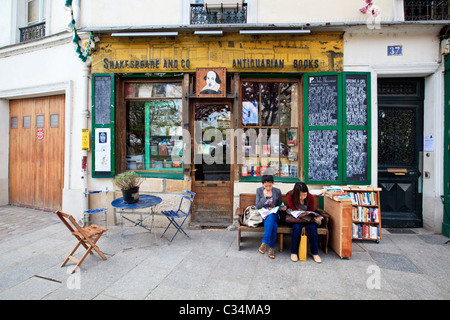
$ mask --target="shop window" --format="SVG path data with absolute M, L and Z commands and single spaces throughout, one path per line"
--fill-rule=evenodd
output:
M 299 145 L 298 134 L 298 82 L 262 81 L 243 81 L 241 85 L 242 94 L 241 115 L 241 125 L 243 129 L 242 142 L 241 177 L 257 177 L 265 174 L 269 174 L 279 177 L 299 178 L 298 161 Z
M 182 115 L 181 82 L 172 83 L 125 83 L 126 113 L 126 169 L 161 173 L 182 173 L 182 152 L 183 148 L 182 131 Z

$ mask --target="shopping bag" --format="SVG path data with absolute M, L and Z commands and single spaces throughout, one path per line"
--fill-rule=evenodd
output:
M 306 261 L 307 259 L 307 238 L 305 230 L 307 228 L 303 227 L 300 239 L 299 249 L 298 253 L 300 262 L 301 261 Z

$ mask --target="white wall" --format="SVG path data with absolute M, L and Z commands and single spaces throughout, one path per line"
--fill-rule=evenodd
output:
M 84 64 L 79 60 L 71 41 L 71 33 L 51 37 L 47 43 L 37 42 L 28 45 L 0 49 L 0 105 L 0 116 L 4 119 L 9 119 L 9 100 L 30 97 L 42 96 L 65 93 L 66 97 L 65 108 L 65 159 L 63 201 L 63 210 L 72 214 L 79 215 L 82 211 L 82 204 L 81 159 L 80 155 L 81 145 L 81 111 L 85 104 L 81 99 L 81 88 L 83 81 L 82 69 Z M 0 144 L 3 150 L 7 150 L 9 141 L 9 121 L 0 122 Z M 3 165 L 0 169 L 0 191 L 8 188 L 8 167 Z M 8 163 L 7 155 L 2 152 L 0 156 L 1 163 Z M 0 198 L 0 204 L 8 204 L 8 199 Z
M 433 135 L 435 139 L 435 148 L 433 152 L 423 153 L 423 171 L 431 173 L 428 178 L 422 177 L 423 207 L 423 215 L 424 227 L 437 232 L 441 232 L 442 214 L 443 209 L 439 197 L 442 193 L 443 179 L 442 175 L 443 169 L 443 135 L 442 131 L 444 115 L 443 100 L 444 93 L 443 86 L 443 79 L 439 40 L 437 36 L 441 27 L 427 26 L 419 26 L 415 28 L 402 26 L 383 26 L 379 29 L 371 29 L 364 27 L 354 28 L 344 34 L 344 71 L 372 71 L 372 131 L 373 137 L 378 136 L 377 127 L 377 77 L 425 77 L 424 122 L 424 135 Z M 399 56 L 387 56 L 387 45 L 402 45 L 403 55 Z M 377 150 L 373 150 L 372 161 L 372 181 L 375 186 L 377 180 Z

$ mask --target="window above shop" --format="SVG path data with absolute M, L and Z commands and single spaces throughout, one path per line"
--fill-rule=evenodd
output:
M 433 0 L 405 0 L 404 3 L 405 21 L 416 21 L 439 20 L 450 20 L 449 10 L 450 0 L 441 0 L 437 1 Z
M 195 3 L 191 3 L 190 8 L 190 24 L 193 25 L 216 24 L 238 24 L 247 23 L 247 4 L 242 1 L 233 1 L 233 5 L 230 0 L 218 0 L 210 1 L 204 0 L 206 1 L 196 1 Z
M 26 20 L 25 27 L 19 28 L 20 32 L 20 42 L 22 42 L 39 39 L 45 36 L 45 29 L 46 25 L 45 20 L 46 4 L 46 0 L 26 0 Z

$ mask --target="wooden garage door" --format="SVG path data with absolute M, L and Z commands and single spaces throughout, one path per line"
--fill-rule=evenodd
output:
M 64 111 L 65 95 L 52 96 L 17 100 L 10 100 L 10 141 L 9 164 L 9 189 L 10 203 L 44 209 L 58 210 L 62 208 L 62 191 L 64 183 Z

